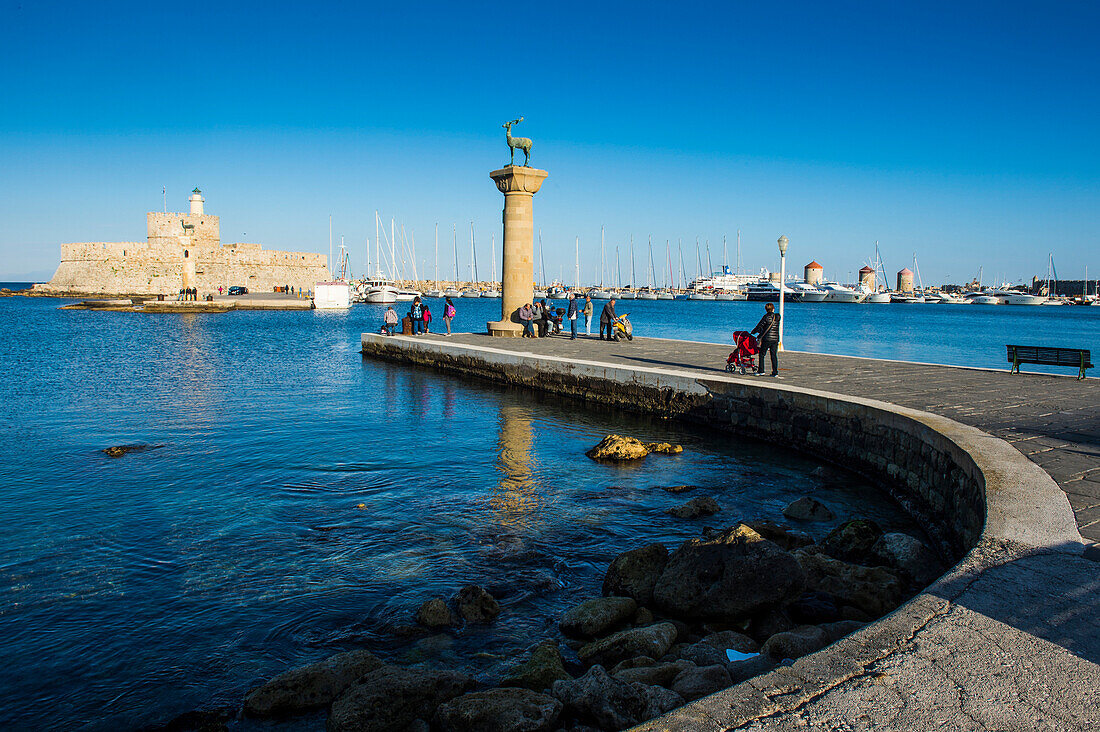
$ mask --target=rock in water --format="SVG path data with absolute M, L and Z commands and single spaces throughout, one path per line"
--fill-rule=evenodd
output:
M 849 562 L 863 562 L 870 558 L 871 550 L 874 545 L 883 534 L 882 529 L 874 522 L 868 519 L 854 519 L 843 524 L 832 531 L 820 542 L 820 548 L 827 554 L 837 559 Z
M 783 510 L 783 515 L 789 519 L 805 521 L 830 521 L 835 519 L 835 514 L 826 506 L 812 497 L 804 496 L 787 505 Z
M 689 702 L 695 700 L 729 687 L 731 683 L 731 678 L 724 665 L 715 664 L 710 666 L 691 668 L 684 671 L 673 680 L 671 688 Z
M 637 602 L 631 597 L 601 597 L 584 602 L 570 609 L 562 616 L 559 627 L 563 634 L 576 638 L 592 638 L 601 635 L 606 631 L 631 619 L 637 610 Z
M 535 646 L 531 651 L 529 656 L 523 663 L 511 670 L 500 683 L 501 687 L 521 687 L 540 692 L 551 687 L 555 681 L 572 679 L 566 671 L 558 645 L 554 640 L 547 640 Z
M 422 604 L 416 614 L 416 622 L 429 628 L 438 628 L 452 626 L 457 624 L 455 617 L 443 598 L 434 598 Z
M 768 521 L 755 520 L 742 522 L 747 526 L 754 530 L 764 538 L 776 544 L 783 549 L 789 551 L 813 544 L 813 538 L 804 532 L 792 529 L 787 526 Z
M 435 714 L 435 725 L 443 732 L 550 732 L 563 708 L 562 702 L 553 697 L 522 688 L 498 688 L 463 695 L 439 706 Z
M 382 662 L 367 650 L 358 650 L 337 654 L 316 663 L 284 672 L 249 693 L 245 699 L 243 710 L 247 716 L 264 718 L 293 716 L 326 706 L 339 696 L 346 688 L 362 676 L 381 667 Z
M 429 671 L 404 669 L 393 666 L 383 666 L 358 680 L 333 702 L 327 724 L 328 732 L 400 732 L 407 729 L 418 719 L 430 719 L 440 705 L 470 690 L 474 684 L 473 679 L 463 674 L 450 671 Z
M 945 567 L 932 550 L 919 540 L 907 534 L 894 532 L 884 534 L 874 545 L 871 550 L 872 557 L 891 567 L 901 570 L 918 586 L 928 585 L 944 573 Z
M 616 671 L 612 674 L 615 678 L 632 683 L 641 683 L 647 685 L 669 686 L 674 678 L 684 671 L 692 667 L 692 663 L 686 660 L 679 660 L 671 662 L 661 663 L 655 665 L 626 668 Z
M 111 446 L 101 451 L 107 455 L 114 458 L 121 457 L 130 452 L 139 452 L 158 448 L 164 445 L 134 444 Z
M 634 438 L 615 435 L 607 435 L 603 440 L 585 454 L 589 457 L 596 460 L 609 460 L 622 461 L 639 459 L 647 456 L 649 451 L 645 444 Z
M 598 664 L 610 667 L 622 661 L 639 656 L 646 656 L 656 659 L 666 654 L 677 636 L 677 629 L 672 623 L 664 622 L 642 628 L 636 628 L 619 632 L 581 647 L 578 652 L 579 659 L 586 665 Z
M 669 509 L 665 512 L 677 518 L 689 519 L 693 519 L 705 516 L 709 516 L 720 512 L 721 507 L 713 497 L 707 496 L 692 498 L 685 504 L 679 507 Z
M 482 587 L 475 585 L 468 585 L 460 590 L 455 599 L 455 604 L 461 617 L 468 622 L 475 623 L 488 623 L 500 614 L 501 610 L 499 603 Z
M 622 730 L 636 725 L 647 718 L 649 703 L 648 695 L 641 693 L 633 684 L 610 677 L 602 666 L 595 665 L 583 676 L 575 680 L 554 682 L 553 695 L 562 702 L 567 712 L 582 722 L 592 724 L 604 730 Z
M 668 560 L 668 549 L 660 544 L 655 543 L 620 554 L 609 566 L 603 584 L 603 595 L 632 597 L 639 605 L 647 605 L 652 601 L 653 589 Z
M 680 454 L 683 450 L 682 446 L 665 443 L 643 443 L 635 438 L 616 435 L 607 435 L 603 440 L 585 454 L 594 460 L 606 460 L 621 461 L 634 460 L 646 457 L 651 452 L 656 452 L 668 454 Z
M 838 560 L 814 551 L 798 550 L 794 554 L 806 573 L 808 587 L 828 593 L 844 604 L 854 606 L 874 619 L 896 608 L 903 598 L 903 585 L 896 571 L 883 567 L 867 567 Z
M 714 536 L 689 540 L 671 555 L 654 589 L 654 600 L 658 607 L 670 615 L 677 618 L 735 622 L 753 614 L 784 603 L 798 596 L 804 587 L 804 573 L 794 557 L 743 524 L 738 525 Z

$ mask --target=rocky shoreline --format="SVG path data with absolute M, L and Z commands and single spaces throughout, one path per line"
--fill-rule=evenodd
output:
M 228 729 L 232 719 L 283 720 L 327 710 L 327 729 L 334 732 L 399 730 L 557 732 L 590 732 L 626 729 L 821 649 L 896 608 L 945 570 L 937 555 L 920 539 L 903 533 L 884 533 L 872 520 L 856 519 L 839 524 L 818 543 L 799 529 L 766 521 L 743 520 L 723 530 L 705 529 L 673 550 L 657 542 L 622 553 L 609 564 L 599 596 L 580 602 L 560 616 L 557 636 L 539 639 L 494 682 L 431 666 L 403 666 L 385 662 L 368 649 L 351 650 L 283 673 L 248 692 L 239 709 L 189 713 L 161 729 Z M 452 596 L 427 599 L 414 614 L 417 625 L 434 632 L 459 632 L 468 625 L 493 623 L 502 608 L 486 589 L 468 584 Z M 794 523 L 836 521 L 830 509 L 809 496 L 788 505 L 783 514 Z M 715 499 L 699 496 L 671 514 L 687 520 L 714 513 Z M 631 457 L 615 458 L 589 453 L 593 459 L 641 459 L 652 451 L 677 452 L 677 446 L 650 447 L 630 450 Z M 627 438 L 600 443 L 632 445 Z

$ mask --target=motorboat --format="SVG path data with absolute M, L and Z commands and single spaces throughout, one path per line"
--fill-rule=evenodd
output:
M 348 309 L 351 304 L 351 288 L 347 282 L 343 281 L 317 282 L 314 287 L 314 293 L 312 302 L 315 309 L 329 310 L 338 309 Z
M 617 290 L 616 295 L 617 299 L 624 300 L 632 300 L 636 299 L 636 293 L 632 290 Z
M 675 295 L 671 292 L 665 291 L 661 291 L 657 293 L 656 299 L 661 300 L 675 300 Z
M 656 300 L 660 299 L 660 295 L 652 290 L 648 289 L 643 289 L 635 292 L 635 300 Z M 670 295 L 669 299 L 671 299 Z
M 612 299 L 612 292 L 607 290 L 595 288 L 589 291 L 588 296 L 593 299 L 607 300 Z M 539 296 L 537 292 L 535 296 Z M 545 294 L 541 295 L 545 297 Z
M 481 292 L 481 298 L 493 298 L 497 299 L 501 298 L 501 292 L 495 288 L 491 288 Z
M 410 302 L 419 297 L 423 297 L 420 291 L 413 289 L 399 289 L 397 292 L 397 301 L 406 302 Z
M 918 293 L 901 293 L 895 292 L 891 294 L 891 303 L 910 304 L 921 304 L 926 302 L 924 296 Z
M 546 290 L 534 290 L 532 296 L 533 300 L 537 300 L 542 299 L 547 297 L 548 295 Z
M 749 284 L 746 299 L 750 301 L 779 302 L 780 289 L 778 283 L 772 282 L 768 280 L 763 280 Z M 802 294 L 793 290 L 789 287 L 785 287 L 783 291 L 784 300 L 787 302 L 801 302 Z
M 1047 303 L 1048 298 L 1014 290 L 999 290 L 994 292 L 997 297 L 1001 298 L 1004 304 L 1009 305 L 1042 305 Z
M 365 287 L 365 298 L 367 303 L 376 304 L 391 304 L 397 301 L 398 289 L 395 283 L 379 276 L 366 281 L 363 286 Z
M 926 301 L 935 304 L 969 304 L 971 301 L 963 297 L 953 295 L 943 292 L 931 292 L 926 295 Z
M 827 290 L 820 288 L 808 283 L 801 282 L 789 285 L 789 289 L 801 293 L 802 298 L 802 302 L 821 302 L 825 300 L 829 294 Z
M 859 303 L 864 304 L 886 304 L 890 303 L 891 299 L 890 293 L 885 291 L 879 292 L 872 289 L 866 284 L 861 282 L 855 290 L 859 296 Z
M 694 291 L 688 294 L 688 300 L 714 300 L 717 298 L 713 293 L 700 291 Z
M 482 297 L 481 291 L 475 289 L 471 289 L 462 291 L 461 297 L 466 298 L 478 298 Z
M 444 291 L 439 289 L 432 289 L 425 292 L 424 296 L 430 298 L 440 298 L 444 296 Z
M 972 304 L 981 305 L 1003 305 L 1003 300 L 991 292 L 987 291 L 966 293 L 964 297 L 969 300 Z
M 455 288 L 448 288 L 443 291 L 443 297 L 458 298 L 462 296 L 462 292 Z
M 821 289 L 826 293 L 825 302 L 840 303 L 856 303 L 860 301 L 860 294 L 853 289 L 837 283 L 825 283 L 821 285 Z

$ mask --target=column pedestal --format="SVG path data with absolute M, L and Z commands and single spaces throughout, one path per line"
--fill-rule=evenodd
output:
M 518 318 L 518 310 L 533 298 L 533 222 L 532 201 L 547 176 L 548 171 L 513 165 L 491 172 L 490 176 L 505 197 L 503 213 L 503 247 L 501 291 L 501 320 L 487 323 L 489 335 L 503 337 L 518 337 L 522 335 L 523 327 Z

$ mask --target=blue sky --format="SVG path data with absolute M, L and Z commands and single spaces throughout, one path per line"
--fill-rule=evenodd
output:
M 145 212 L 162 208 L 161 186 L 167 186 L 170 209 L 183 210 L 189 189 L 200 185 L 227 241 L 258 241 L 266 247 L 328 252 L 328 215 L 361 269 L 376 210 L 415 231 L 420 267 L 433 268 L 432 230 L 437 221 L 448 256 L 451 226 L 458 223 L 460 267 L 467 269 L 470 221 L 474 221 L 481 275 L 488 274 L 490 233 L 499 237 L 501 198 L 486 174 L 508 160 L 501 122 L 524 115 L 516 133 L 535 139 L 532 163 L 551 172 L 535 203 L 536 226 L 543 234 L 547 275 L 572 280 L 575 236 L 581 239 L 582 278 L 592 282 L 599 260 L 600 225 L 606 226 L 608 270 L 618 243 L 626 274 L 627 238 L 635 236 L 639 280 L 646 279 L 644 241 L 653 236 L 659 269 L 666 240 L 683 239 L 686 269 L 695 270 L 695 239 L 709 240 L 715 268 L 721 258 L 721 240 L 742 231 L 745 267 L 777 266 L 776 237 L 788 234 L 792 268 L 816 258 L 830 277 L 845 280 L 880 246 L 888 271 L 918 261 L 925 281 L 966 281 L 983 265 L 986 281 L 1044 275 L 1050 251 L 1063 278 L 1100 277 L 1100 43 L 1100 11 L 1095 3 L 730 3 L 713 5 L 629 3 L 305 5 L 300 3 L 71 4 L 0 0 L 0 58 L 7 73 L 0 91 L 0 278 L 50 276 L 62 241 L 143 240 Z

